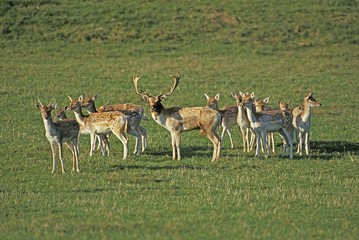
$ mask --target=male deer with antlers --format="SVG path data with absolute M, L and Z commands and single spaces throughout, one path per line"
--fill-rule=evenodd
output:
M 299 153 L 299 155 L 302 155 L 303 142 L 304 143 L 306 155 L 309 155 L 310 147 L 310 130 L 309 132 L 311 125 L 311 113 L 310 111 L 311 107 L 317 107 L 321 106 L 321 103 L 315 100 L 313 96 L 313 93 L 309 93 L 307 97 L 306 95 L 303 100 L 303 105 L 300 107 L 296 107 L 293 111 L 293 125 L 296 130 L 298 138 L 298 144 L 297 153 Z
M 79 172 L 79 151 L 78 144 L 79 128 L 79 124 L 74 120 L 66 120 L 57 122 L 53 122 L 51 114 L 51 111 L 56 108 L 57 104 L 53 104 L 43 105 L 39 99 L 39 103 L 34 106 L 40 111 L 44 124 L 46 133 L 45 135 L 50 143 L 52 152 L 53 161 L 53 165 L 52 172 L 55 172 L 56 165 L 56 161 L 57 149 L 58 147 L 60 161 L 61 161 L 62 172 L 65 172 L 64 168 L 63 159 L 63 141 L 68 147 L 72 151 L 73 162 L 73 166 L 72 170 Z
M 214 96 L 209 96 L 206 94 L 204 94 L 207 100 L 207 102 L 206 106 L 217 111 L 221 114 L 222 118 L 222 124 L 221 122 L 222 127 L 221 140 L 222 142 L 226 131 L 230 139 L 231 147 L 233 150 L 234 146 L 232 138 L 231 131 L 230 131 L 233 126 L 238 124 L 237 123 L 238 107 L 236 106 L 229 106 L 219 110 L 218 106 L 219 94 L 217 94 Z
M 122 142 L 124 150 L 123 155 L 123 159 L 126 159 L 128 154 L 128 142 L 126 134 L 128 121 L 128 117 L 120 112 L 111 112 L 93 113 L 87 116 L 83 115 L 81 103 L 83 99 L 81 95 L 78 99 L 73 99 L 69 97 L 70 101 L 69 110 L 74 111 L 77 122 L 85 128 L 90 134 L 91 143 L 90 156 L 92 156 L 92 152 L 96 149 L 95 140 L 96 135 L 100 135 L 100 146 L 103 147 L 101 135 L 105 135 L 110 132 L 111 132 Z M 102 149 L 103 153 L 105 151 Z
M 221 146 L 221 142 L 217 132 L 218 127 L 221 121 L 221 115 L 215 110 L 205 107 L 177 107 L 165 108 L 161 102 L 167 97 L 171 95 L 178 85 L 181 77 L 179 73 L 174 76 L 174 84 L 169 92 L 165 94 L 160 94 L 156 96 L 151 96 L 141 90 L 138 89 L 138 81 L 141 77 L 133 77 L 135 92 L 140 96 L 149 104 L 152 118 L 160 125 L 165 128 L 171 133 L 172 143 L 172 159 L 175 160 L 177 151 L 177 159 L 181 160 L 180 147 L 180 136 L 182 132 L 196 129 L 200 129 L 210 140 L 213 144 L 213 151 L 212 162 L 219 159 Z

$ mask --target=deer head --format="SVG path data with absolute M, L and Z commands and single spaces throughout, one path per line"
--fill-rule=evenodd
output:
M 217 103 L 219 99 L 219 94 L 216 94 L 213 98 L 211 95 L 211 97 L 206 94 L 204 94 L 207 100 L 207 102 L 206 106 L 213 109 L 218 110 L 218 105 Z
M 51 103 L 55 100 L 53 98 L 48 105 L 43 105 L 39 98 L 37 104 L 35 104 L 36 109 L 41 112 L 42 117 L 45 119 L 50 119 L 51 117 L 51 111 L 57 107 L 57 104 L 53 103 L 55 104 Z
M 134 76 L 133 78 L 134 86 L 136 94 L 141 96 L 145 102 L 146 101 L 149 104 L 151 109 L 155 111 L 156 111 L 163 107 L 161 104 L 161 101 L 165 98 L 171 95 L 173 92 L 177 87 L 179 83 L 181 76 L 178 71 L 178 73 L 175 75 L 170 75 L 174 77 L 174 83 L 169 92 L 165 94 L 160 93 L 159 95 L 155 96 L 151 96 L 145 92 L 141 89 L 140 91 L 138 88 L 138 80 L 142 77 L 140 76 Z
M 317 107 L 321 106 L 321 103 L 315 100 L 313 96 L 313 93 L 309 93 L 307 97 L 305 97 L 305 101 L 309 104 L 310 107 Z

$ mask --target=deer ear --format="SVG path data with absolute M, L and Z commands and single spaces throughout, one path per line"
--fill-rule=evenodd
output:
M 239 92 L 240 96 L 243 97 L 245 96 L 245 93 L 241 92 Z
M 83 100 L 83 95 L 80 95 L 78 99 L 78 101 L 82 102 Z
M 264 99 L 263 98 L 263 102 L 267 104 L 268 102 L 269 104 L 269 97 L 268 97 Z
M 93 100 L 97 99 L 98 95 L 97 94 L 93 96 Z
M 204 95 L 208 101 L 209 97 L 205 92 Z
M 252 99 L 253 98 L 254 100 L 255 96 L 254 92 L 253 91 L 250 95 Z
M 219 93 L 215 95 L 215 99 L 218 100 L 219 100 L 220 95 L 219 94 Z
M 147 95 L 143 95 L 142 97 L 145 102 L 148 102 L 149 101 L 149 97 Z
M 70 110 L 68 106 L 66 106 L 65 105 L 64 110 Z

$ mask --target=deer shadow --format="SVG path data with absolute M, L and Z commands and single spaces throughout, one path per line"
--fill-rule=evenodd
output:
M 348 154 L 359 155 L 359 143 L 354 142 L 338 141 L 311 141 L 310 144 L 311 152 L 311 156 L 316 157 L 320 159 L 324 159 L 329 160 L 335 158 L 341 158 Z

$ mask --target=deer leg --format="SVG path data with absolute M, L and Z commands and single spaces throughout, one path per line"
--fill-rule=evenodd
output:
M 181 139 L 180 132 L 175 132 L 175 145 L 177 152 L 177 159 L 180 160 L 181 160 L 180 147 L 180 143 Z
M 256 150 L 255 157 L 259 157 L 260 156 L 261 140 L 261 134 L 258 132 L 256 132 Z
M 240 128 L 242 137 L 243 148 L 243 152 L 246 152 L 246 145 L 247 147 L 248 149 L 248 144 L 247 146 L 248 141 L 247 136 L 246 129 L 245 129 L 242 127 Z
M 90 146 L 91 144 L 90 149 L 90 156 L 94 155 L 93 154 L 94 149 L 96 145 L 95 146 L 96 142 L 95 144 L 96 133 L 94 132 L 92 133 L 90 133 Z
M 261 133 L 262 139 L 262 143 L 264 144 L 262 144 L 264 155 L 265 153 L 265 158 L 268 158 L 267 142 L 267 132 L 263 132 Z
M 140 151 L 141 147 L 141 136 L 137 130 L 131 128 L 128 133 L 134 136 L 135 136 L 136 140 L 135 141 L 135 150 L 134 150 L 133 154 L 140 155 L 141 149 Z
M 297 154 L 298 152 L 300 156 L 302 156 L 302 152 L 303 140 L 303 134 L 300 130 L 298 135 L 299 141 L 298 145 Z
M 57 152 L 56 143 L 52 142 L 50 142 L 50 144 L 52 152 L 53 165 L 52 169 L 52 173 L 54 173 L 56 168 L 56 158 Z
M 65 173 L 63 159 L 63 147 L 62 142 L 60 142 L 58 143 L 59 151 L 59 156 L 61 164 L 62 169 L 62 173 Z
M 69 142 L 65 142 L 66 145 L 70 150 L 72 154 L 72 171 L 75 171 L 75 163 L 76 159 L 75 152 L 75 146 L 72 141 L 71 143 Z
M 310 147 L 310 143 L 309 132 L 306 132 L 304 138 L 305 136 L 305 147 L 306 155 L 309 155 Z
M 232 132 L 228 129 L 226 129 L 226 131 L 229 137 L 231 145 L 231 149 L 235 148 L 234 147 L 233 141 L 231 133 Z M 221 139 L 222 142 L 223 140 L 224 135 Z
M 289 143 L 290 151 L 290 159 L 293 159 L 293 135 L 290 133 L 289 133 L 287 129 L 283 129 L 283 131 L 285 135 L 287 143 Z
M 80 172 L 79 165 L 79 154 L 78 143 L 78 139 L 76 138 L 74 138 L 72 142 L 73 142 L 72 145 L 73 143 L 75 153 L 76 169 L 77 172 Z
M 123 155 L 123 159 L 126 159 L 128 155 L 128 141 L 123 129 L 116 128 L 112 128 L 114 129 L 111 129 L 115 136 L 122 142 L 124 150 Z
M 142 146 L 142 152 L 144 152 L 147 146 L 147 131 L 144 127 L 140 125 L 139 128 L 139 132 L 141 136 Z

